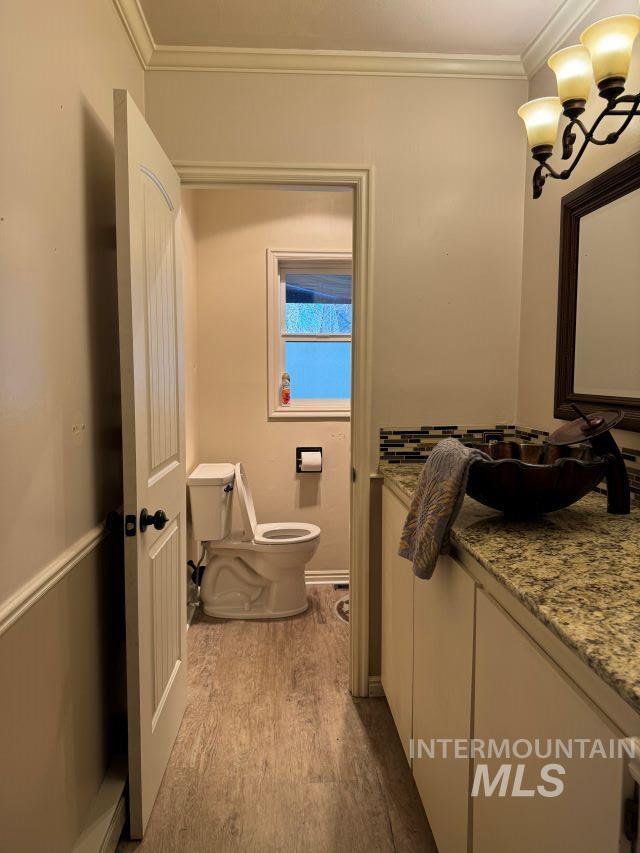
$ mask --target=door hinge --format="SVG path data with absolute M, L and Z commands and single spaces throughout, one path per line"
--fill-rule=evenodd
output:
M 125 515 L 125 536 L 132 537 L 136 535 L 137 523 L 137 519 L 136 515 Z
M 625 799 L 623 823 L 625 837 L 632 842 L 636 841 L 638 830 L 639 808 L 637 797 Z
M 355 467 L 352 467 L 352 482 L 355 483 L 356 481 L 356 471 Z

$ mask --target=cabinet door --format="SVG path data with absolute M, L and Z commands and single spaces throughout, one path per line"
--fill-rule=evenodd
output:
M 440 853 L 464 853 L 468 846 L 469 822 L 469 760 L 464 758 L 443 757 L 439 750 L 430 758 L 422 749 L 421 739 L 427 747 L 431 740 L 444 738 L 468 740 L 471 736 L 475 594 L 475 583 L 468 573 L 451 557 L 441 556 L 430 581 L 414 578 L 414 667 L 413 690 L 413 731 L 414 745 L 413 774 Z
M 413 574 L 411 564 L 397 554 L 402 529 L 407 511 L 401 502 L 388 489 L 384 487 L 382 510 L 382 626 L 381 649 L 381 679 L 387 700 L 408 759 L 412 729 L 413 620 Z
M 621 848 L 621 825 L 623 801 L 623 759 L 558 759 L 554 756 L 545 759 L 533 758 L 526 760 L 502 758 L 486 761 L 492 780 L 500 764 L 511 763 L 511 776 L 506 796 L 477 796 L 473 801 L 473 853 L 569 853 L 617 853 Z M 610 739 L 622 736 L 533 642 L 485 593 L 478 592 L 476 623 L 475 716 L 474 738 L 516 741 L 521 738 L 542 740 L 559 738 L 565 741 L 579 738 L 600 739 L 608 749 Z M 542 781 L 539 774 L 543 764 L 561 764 L 567 772 L 561 778 L 565 788 L 558 797 L 513 796 L 513 775 L 519 762 L 526 766 L 522 788 L 535 790 Z

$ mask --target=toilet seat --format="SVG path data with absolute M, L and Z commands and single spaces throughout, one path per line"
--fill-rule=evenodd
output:
M 247 476 L 242 463 L 235 464 L 235 482 L 236 492 L 243 521 L 243 531 L 241 537 L 242 541 L 249 542 L 253 541 L 257 531 L 257 520 L 255 510 Z
M 312 541 L 320 536 L 321 531 L 318 526 L 308 523 L 297 523 L 293 522 L 285 523 L 274 523 L 258 524 L 256 532 L 253 540 L 256 544 L 263 545 L 280 545 L 285 544 L 294 545 Z
M 250 542 L 260 546 L 281 546 L 286 545 L 293 546 L 312 541 L 320 536 L 321 530 L 318 526 L 308 523 L 284 522 L 258 524 L 247 476 L 242 463 L 237 463 L 235 467 L 235 481 L 239 504 L 243 522 L 243 531 L 240 537 L 242 542 L 246 543 Z

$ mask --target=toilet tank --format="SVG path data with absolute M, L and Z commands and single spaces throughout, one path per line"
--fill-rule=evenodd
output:
M 198 465 L 188 478 L 192 529 L 193 537 L 198 541 L 218 541 L 227 537 L 230 532 L 232 511 L 232 493 L 234 477 L 234 466 L 229 463 L 204 463 Z

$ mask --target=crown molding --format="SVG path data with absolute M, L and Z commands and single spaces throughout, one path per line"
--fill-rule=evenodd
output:
M 570 33 L 596 4 L 599 0 L 565 0 L 543 28 L 527 47 L 522 55 L 522 61 L 527 78 L 532 78 L 544 64 L 548 57 L 560 47 Z
M 385 76 L 493 78 L 524 79 L 525 73 L 519 56 L 466 55 L 347 51 L 332 51 L 199 47 L 158 45 L 152 53 L 148 66 L 150 70 L 170 70 L 265 73 Z
M 142 65 L 145 70 L 170 71 L 191 71 L 290 74 L 309 74 L 408 77 L 450 77 L 500 79 L 530 79 L 540 68 L 548 57 L 596 4 L 597 0 L 566 0 L 521 55 L 480 55 L 322 50 L 301 50 L 157 45 L 154 41 L 139 0 L 112 0 Z
M 152 36 L 146 19 L 138 0 L 113 0 L 114 5 L 120 17 L 143 68 L 147 70 L 156 46 Z

